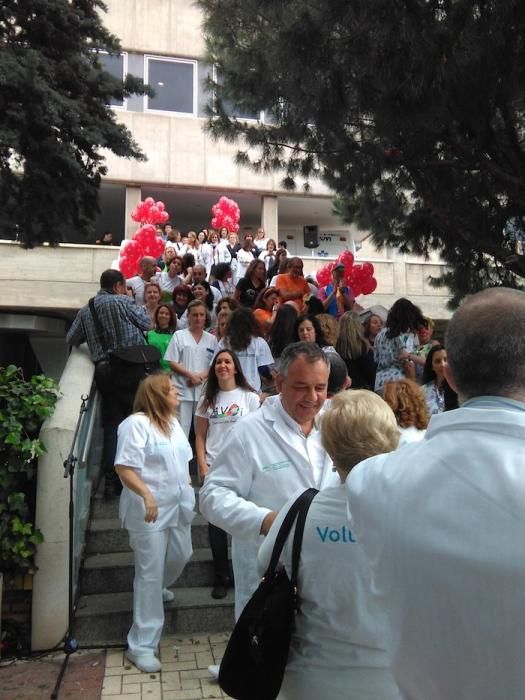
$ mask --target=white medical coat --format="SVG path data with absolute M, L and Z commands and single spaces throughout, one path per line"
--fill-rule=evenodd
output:
M 199 495 L 199 507 L 205 518 L 232 535 L 232 554 L 235 576 L 236 610 L 237 617 L 259 582 L 257 571 L 257 552 L 263 538 L 259 534 L 263 520 L 269 512 L 279 510 L 294 493 L 300 489 L 304 490 L 312 486 L 320 489 L 337 483 L 339 479 L 332 471 L 332 462 L 326 453 L 319 480 L 315 478 L 312 463 L 308 456 L 318 449 L 320 442 L 320 434 L 316 429 L 306 438 L 283 421 L 280 414 L 283 410 L 278 399 L 274 401 L 266 401 L 259 410 L 241 419 L 226 441 L 210 469 Z
M 372 565 L 375 585 L 384 598 L 389 618 L 389 644 L 393 674 L 406 700 L 522 700 L 525 696 L 525 496 L 525 410 L 497 406 L 498 399 L 490 399 L 487 407 L 471 405 L 432 417 L 424 441 L 404 446 L 393 453 L 365 460 L 352 471 L 346 481 L 351 514 L 351 526 Z
M 305 524 L 298 576 L 300 612 L 297 617 L 284 681 L 279 700 L 339 700 L 343 698 L 374 698 L 378 700 L 397 699 L 399 694 L 390 672 L 385 645 L 386 615 L 372 587 L 370 567 L 357 540 L 348 525 L 346 495 L 344 483 L 319 492 L 311 503 Z M 263 575 L 269 563 L 278 532 L 286 515 L 299 493 L 296 493 L 284 506 L 260 548 L 258 556 L 259 574 Z M 294 527 L 284 547 L 282 557 L 287 573 L 291 576 Z

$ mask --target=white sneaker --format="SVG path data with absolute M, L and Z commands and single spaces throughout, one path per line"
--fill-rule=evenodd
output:
M 208 667 L 208 671 L 212 677 L 216 680 L 218 680 L 219 676 L 219 670 L 220 666 L 218 665 L 209 665 Z
M 162 591 L 162 598 L 163 602 L 171 602 L 175 599 L 175 595 L 173 592 L 166 588 L 165 587 Z
M 161 664 L 160 662 L 153 652 L 140 654 L 133 654 L 129 649 L 126 653 L 126 657 L 141 671 L 147 673 L 158 673 L 161 669 Z

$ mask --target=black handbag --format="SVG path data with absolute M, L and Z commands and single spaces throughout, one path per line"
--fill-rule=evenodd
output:
M 125 371 L 129 369 L 135 373 L 138 371 L 142 374 L 146 375 L 156 373 L 161 371 L 160 362 L 161 358 L 161 354 L 158 348 L 145 344 L 141 344 L 118 348 L 109 352 L 109 362 L 111 367 Z M 94 302 L 94 298 L 89 299 L 89 307 L 97 332 L 98 337 L 103 349 L 107 351 L 107 344 L 106 335 L 95 308 Z M 137 324 L 130 319 L 131 323 L 141 330 Z
M 258 587 L 246 605 L 235 625 L 221 662 L 219 673 L 219 684 L 222 690 L 237 700 L 275 700 L 280 691 L 288 658 L 291 637 L 298 608 L 297 577 L 305 520 L 311 502 L 318 491 L 312 487 L 301 494 L 291 507 L 284 519 L 276 539 L 269 565 Z M 282 550 L 296 517 L 297 521 L 292 550 L 292 573 L 289 579 L 284 567 L 277 568 Z

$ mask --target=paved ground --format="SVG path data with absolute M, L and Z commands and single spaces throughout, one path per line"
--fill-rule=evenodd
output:
M 220 689 L 216 681 L 212 680 L 207 670 L 208 665 L 220 662 L 229 633 L 217 633 L 198 635 L 169 636 L 162 639 L 160 652 L 163 670 L 157 674 L 140 673 L 124 656 L 124 651 L 115 650 L 99 653 L 81 651 L 71 656 L 58 699 L 69 700 L 76 698 L 83 700 L 125 700 L 201 700 L 205 698 L 228 698 Z M 40 700 L 51 696 L 63 659 L 62 653 L 42 658 L 0 665 L 0 697 L 4 700 Z

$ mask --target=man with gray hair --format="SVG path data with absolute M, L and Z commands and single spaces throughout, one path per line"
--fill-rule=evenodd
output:
M 375 589 L 383 597 L 390 630 L 388 643 L 394 676 L 404 699 L 522 700 L 525 696 L 525 626 L 521 624 L 525 603 L 525 293 L 500 287 L 486 290 L 469 297 L 450 320 L 446 338 L 448 365 L 444 375 L 459 395 L 460 409 L 433 416 L 423 442 L 410 444 L 395 452 L 366 460 L 353 470 L 346 482 L 353 529 L 373 568 Z
M 279 510 L 294 493 L 312 487 L 320 489 L 335 483 L 331 460 L 322 446 L 316 419 L 326 399 L 329 370 L 325 354 L 313 343 L 300 342 L 289 345 L 281 355 L 280 372 L 276 380 L 279 396 L 267 399 L 259 410 L 240 420 L 212 465 L 199 496 L 200 510 L 209 521 L 232 535 L 232 556 L 235 579 L 235 610 L 237 618 L 258 584 L 257 554 L 262 538 L 268 531 Z

